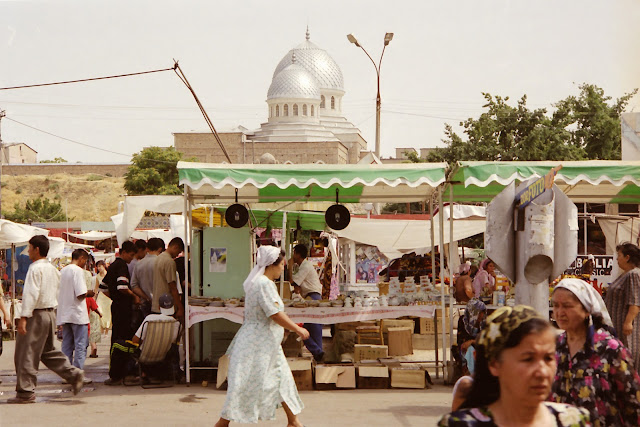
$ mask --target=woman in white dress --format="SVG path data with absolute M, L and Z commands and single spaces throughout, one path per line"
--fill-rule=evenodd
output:
M 304 406 L 298 394 L 294 380 L 281 346 L 285 328 L 298 334 L 303 341 L 310 336 L 307 330 L 296 325 L 284 312 L 284 306 L 273 281 L 281 276 L 285 267 L 284 255 L 279 248 L 271 246 L 261 246 L 258 250 L 256 265 L 244 282 L 245 298 L 245 309 L 244 322 L 227 351 L 230 358 L 228 373 L 228 389 L 225 403 L 220 418 L 214 427 L 227 427 L 231 421 L 242 423 L 252 423 L 275 419 L 275 411 L 281 405 L 286 413 L 289 427 L 301 427 L 302 425 L 297 416 L 302 410 Z

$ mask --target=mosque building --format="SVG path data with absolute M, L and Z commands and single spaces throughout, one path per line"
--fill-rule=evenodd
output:
M 258 130 L 251 131 L 241 126 L 229 132 L 218 132 L 232 163 L 320 163 L 337 164 L 358 163 L 367 153 L 367 144 L 356 127 L 343 116 L 342 104 L 345 93 L 343 76 L 340 67 L 327 52 L 310 41 L 310 34 L 307 28 L 306 40 L 289 51 L 278 64 L 274 72 L 271 84 L 267 92 L 267 103 L 268 119 Z M 199 162 L 220 163 L 227 161 L 212 133 L 174 133 L 174 147 L 186 157 L 196 157 Z

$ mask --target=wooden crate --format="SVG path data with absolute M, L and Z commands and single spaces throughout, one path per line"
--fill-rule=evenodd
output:
M 384 358 L 388 357 L 388 346 L 383 345 L 355 344 L 354 349 L 354 361 L 359 362 L 363 360 L 376 360 L 380 358 Z
M 395 368 L 391 368 L 391 388 L 397 388 L 423 389 L 426 387 L 425 372 L 423 369 L 397 367 Z
M 389 356 L 401 356 L 413 354 L 413 348 L 412 341 L 413 329 L 400 327 L 398 328 L 388 328 L 388 352 Z

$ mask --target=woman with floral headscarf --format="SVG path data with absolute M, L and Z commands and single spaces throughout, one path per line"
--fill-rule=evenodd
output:
M 468 302 L 463 316 L 459 318 L 457 333 L 457 341 L 462 357 L 466 360 L 466 364 L 470 374 L 474 374 L 474 345 L 477 337 L 480 331 L 483 327 L 486 314 L 486 306 L 481 300 L 474 298 Z
M 274 420 L 276 408 L 282 406 L 285 410 L 289 427 L 302 427 L 297 415 L 301 412 L 303 405 L 297 391 L 295 383 L 281 346 L 285 328 L 298 334 L 302 340 L 310 338 L 308 331 L 292 322 L 284 311 L 284 306 L 273 281 L 283 273 L 285 264 L 284 254 L 279 248 L 271 246 L 261 246 L 258 250 L 256 265 L 243 284 L 245 292 L 245 312 L 243 324 L 229 347 L 228 390 L 221 416 L 214 427 L 227 427 L 231 421 L 242 423 L 256 423 L 260 420 Z
M 473 282 L 473 288 L 475 293 L 475 297 L 477 298 L 481 297 L 486 288 L 488 290 L 491 292 L 495 290 L 495 263 L 491 259 L 487 258 L 482 262 Z
M 497 310 L 487 318 L 486 326 L 480 333 L 477 340 L 476 374 L 471 390 L 461 409 L 443 416 L 438 425 L 443 427 L 450 426 L 589 426 L 589 411 L 564 404 L 547 402 L 556 369 L 555 348 L 555 333 L 549 322 L 530 307 L 520 305 L 513 307 L 503 307 Z
M 572 404 L 589 410 L 593 425 L 597 427 L 612 426 L 640 426 L 640 378 L 635 370 L 632 356 L 619 339 L 613 335 L 612 322 L 601 296 L 588 282 L 575 278 L 567 278 L 560 281 L 554 290 L 552 297 L 554 318 L 564 332 L 558 337 L 556 355 L 558 366 L 550 400 L 557 402 Z

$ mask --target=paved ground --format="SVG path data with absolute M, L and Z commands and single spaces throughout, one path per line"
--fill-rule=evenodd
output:
M 181 385 L 170 388 L 145 390 L 138 386 L 124 387 L 111 387 L 101 384 L 107 377 L 107 346 L 104 342 L 99 348 L 99 359 L 88 359 L 84 370 L 94 383 L 86 386 L 78 396 L 73 396 L 68 385 L 62 385 L 60 378 L 42 366 L 37 391 L 38 403 L 28 405 L 6 405 L 6 399 L 14 396 L 15 384 L 15 373 L 13 365 L 14 341 L 4 341 L 4 353 L 0 357 L 0 376 L 4 382 L 0 385 L 0 425 L 5 426 L 133 426 L 212 426 L 218 418 L 225 396 L 225 392 L 216 390 L 212 384 L 205 388 L 200 385 Z M 432 375 L 436 384 L 433 388 L 424 390 L 353 390 L 300 392 L 306 407 L 300 418 L 306 426 L 416 426 L 434 425 L 442 414 L 447 412 L 450 405 L 451 387 L 442 385 L 442 379 L 438 380 Z M 283 410 L 278 410 L 276 421 L 260 423 L 269 426 L 282 426 L 287 425 Z

